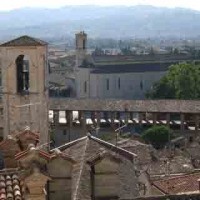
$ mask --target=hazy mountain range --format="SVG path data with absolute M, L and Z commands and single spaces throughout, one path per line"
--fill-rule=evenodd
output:
M 120 38 L 127 37 L 155 37 L 162 36 L 166 37 L 170 36 L 177 37 L 195 37 L 200 35 L 200 12 L 192 10 L 177 8 L 173 9 L 165 8 L 160 8 L 149 6 L 134 6 L 130 7 L 114 6 L 110 7 L 90 6 L 68 6 L 57 9 L 37 9 L 27 8 L 19 9 L 7 12 L 0 12 L 0 40 L 11 38 L 20 35 L 28 34 L 33 36 L 45 38 L 68 37 L 73 37 L 74 33 L 80 30 L 84 30 L 92 37 Z

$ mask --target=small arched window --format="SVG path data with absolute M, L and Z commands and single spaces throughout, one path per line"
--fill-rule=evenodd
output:
M 83 39 L 83 49 L 86 49 L 86 41 L 87 40 Z
M 3 153 L 0 151 L 0 170 L 4 169 L 5 168 L 4 159 Z
M 87 81 L 85 81 L 84 84 L 84 92 L 87 93 Z
M 119 77 L 118 79 L 118 87 L 119 91 L 121 87 L 121 81 Z
M 106 79 L 106 89 L 109 90 L 110 88 L 110 86 L 109 79 Z
M 19 55 L 16 60 L 16 65 L 17 71 L 16 69 L 17 73 L 16 75 L 17 77 L 17 92 L 20 93 L 25 93 L 29 91 L 29 62 L 28 57 L 23 55 Z
M 140 89 L 143 90 L 143 81 L 141 79 L 140 84 Z

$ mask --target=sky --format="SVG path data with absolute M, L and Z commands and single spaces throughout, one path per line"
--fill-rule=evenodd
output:
M 68 5 L 99 5 L 103 6 L 118 5 L 124 5 L 128 6 L 135 5 L 150 5 L 162 7 L 168 7 L 172 8 L 177 7 L 188 8 L 198 10 L 200 10 L 200 1 L 198 0 L 1 0 L 0 6 L 0 10 L 2 10 L 6 11 L 20 8 L 25 7 L 29 7 L 56 8 Z

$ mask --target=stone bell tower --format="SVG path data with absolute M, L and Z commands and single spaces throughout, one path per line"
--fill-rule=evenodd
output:
M 40 141 L 42 144 L 48 141 L 48 80 L 47 47 L 47 43 L 37 39 L 27 36 L 23 36 L 18 38 L 0 45 L 0 55 L 2 75 L 2 79 L 3 95 L 2 99 L 3 101 L 4 123 L 4 138 L 10 134 L 27 129 L 31 130 L 33 132 L 38 132 L 40 135 Z
M 86 56 L 87 46 L 87 34 L 83 31 L 82 31 L 76 34 L 76 67 L 79 67 L 82 63 Z

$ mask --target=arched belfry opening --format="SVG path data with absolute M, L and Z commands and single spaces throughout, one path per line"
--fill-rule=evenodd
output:
M 29 61 L 28 56 L 23 55 L 19 55 L 16 60 L 16 70 L 17 74 L 16 72 L 17 80 L 17 92 L 21 94 L 27 93 L 29 90 L 29 85 L 30 87 L 29 80 Z
M 83 39 L 83 48 L 85 51 L 86 47 L 86 39 Z

